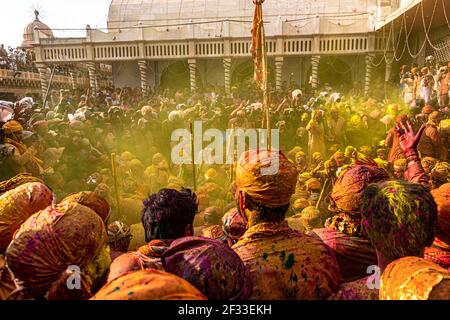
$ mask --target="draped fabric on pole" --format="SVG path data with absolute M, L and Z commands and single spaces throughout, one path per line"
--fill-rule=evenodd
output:
M 255 5 L 255 11 L 252 29 L 252 55 L 254 63 L 254 79 L 257 85 L 261 90 L 265 91 L 267 88 L 267 67 L 266 63 L 265 40 L 265 36 L 263 18 L 262 5 L 265 0 L 252 0 Z

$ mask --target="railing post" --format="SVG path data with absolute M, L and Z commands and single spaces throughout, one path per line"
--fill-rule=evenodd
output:
M 94 61 L 95 59 L 94 50 L 92 42 L 92 33 L 91 29 L 89 25 L 87 25 L 86 30 L 86 60 L 90 61 Z
M 139 47 L 139 58 L 142 59 L 146 59 L 145 50 L 144 28 L 139 28 L 139 41 L 140 41 L 138 45 Z

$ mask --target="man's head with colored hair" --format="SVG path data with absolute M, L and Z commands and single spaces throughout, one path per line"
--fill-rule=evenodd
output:
M 389 181 L 384 183 L 370 185 L 364 190 L 361 202 L 362 226 L 364 231 L 374 247 L 389 262 L 407 256 L 422 256 L 425 248 L 433 243 L 435 235 L 435 228 L 437 221 L 437 206 L 431 194 L 421 185 L 400 181 Z
M 171 189 L 162 189 L 157 193 L 153 194 L 147 199 L 143 201 L 142 219 L 142 223 L 144 227 L 146 240 L 148 243 L 152 240 L 171 240 L 176 239 L 193 234 L 193 224 L 194 218 L 198 210 L 198 204 L 196 195 L 190 189 L 183 189 L 179 191 Z

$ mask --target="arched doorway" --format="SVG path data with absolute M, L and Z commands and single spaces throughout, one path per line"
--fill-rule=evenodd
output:
M 250 83 L 253 79 L 254 73 L 254 66 L 252 60 L 247 60 L 243 61 L 239 61 L 233 69 L 231 78 L 231 82 L 233 86 L 237 86 Z M 275 76 L 272 68 L 268 65 L 268 71 L 269 85 L 270 83 L 273 87 L 275 83 Z
M 178 61 L 171 64 L 164 68 L 161 74 L 160 83 L 160 87 L 166 89 L 164 88 L 177 89 L 184 89 L 190 87 L 190 79 L 189 68 L 187 63 L 182 61 Z
M 335 88 L 343 88 L 348 89 L 353 86 L 352 67 L 340 59 L 336 57 L 332 56 L 325 56 L 320 59 L 319 69 L 318 72 L 319 82 L 321 86 L 328 84 Z

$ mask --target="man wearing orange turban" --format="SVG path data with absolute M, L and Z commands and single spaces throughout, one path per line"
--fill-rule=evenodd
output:
M 439 130 L 439 125 L 441 121 L 440 113 L 436 112 L 432 112 L 429 116 L 427 125 L 424 133 L 421 138 L 420 142 L 418 146 L 418 150 L 422 157 L 431 157 L 443 161 L 447 161 L 447 149 L 444 142 L 442 135 Z
M 197 289 L 185 280 L 172 274 L 152 269 L 142 270 L 125 274 L 107 283 L 91 300 L 206 300 L 206 297 Z
M 18 122 L 14 120 L 13 120 L 4 124 L 3 127 L 2 127 L 5 134 L 12 134 L 19 133 L 23 131 L 23 126 Z
M 236 196 L 239 212 L 247 223 L 248 229 L 244 235 L 233 247 L 244 263 L 249 268 L 253 282 L 253 291 L 251 299 L 257 300 L 322 299 L 326 299 L 337 287 L 341 279 L 338 266 L 334 256 L 321 241 L 293 230 L 288 225 L 285 216 L 289 206 L 291 197 L 294 193 L 297 179 L 297 171 L 295 165 L 279 150 L 261 151 L 249 151 L 243 154 L 238 163 L 236 173 L 236 181 L 237 187 Z M 271 167 L 279 170 L 266 170 Z
M 450 183 L 446 183 L 439 188 L 432 191 L 431 193 L 437 205 L 438 211 L 438 221 L 436 229 L 436 234 L 433 246 L 425 249 L 425 259 L 430 260 L 449 270 L 450 270 Z
M 430 261 L 417 257 L 405 257 L 391 263 L 382 274 L 379 300 L 448 300 L 450 297 L 450 271 L 444 269 Z
M 34 176 L 38 176 L 42 171 L 41 164 L 43 162 L 35 157 L 36 151 L 34 148 L 27 148 L 27 146 L 20 141 L 20 135 L 23 131 L 23 126 L 18 122 L 14 120 L 5 123 L 1 128 L 2 134 L 0 138 L 0 145 L 2 145 L 2 153 L 7 156 L 2 161 L 2 168 L 0 176 L 1 180 L 6 180 L 10 179 L 16 175 L 25 172 L 33 174 Z

